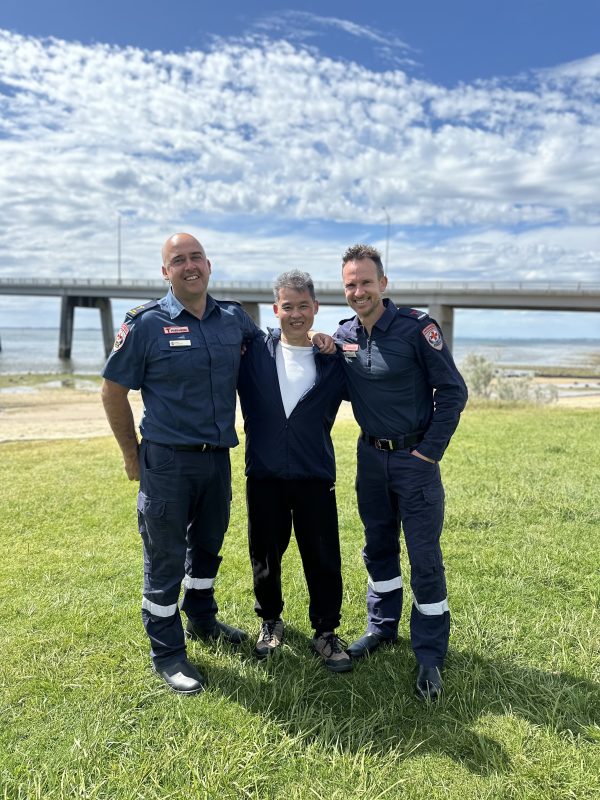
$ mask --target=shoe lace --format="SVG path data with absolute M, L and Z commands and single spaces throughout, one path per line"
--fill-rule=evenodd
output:
M 324 653 L 328 647 L 329 650 L 328 657 L 343 653 L 348 646 L 348 643 L 334 633 L 330 633 L 322 637 L 325 641 L 323 649 Z
M 263 621 L 261 628 L 260 639 L 268 643 L 273 638 L 275 627 L 278 621 L 273 620 L 271 621 Z

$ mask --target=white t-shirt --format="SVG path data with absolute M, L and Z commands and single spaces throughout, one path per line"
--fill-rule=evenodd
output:
M 280 342 L 276 350 L 276 365 L 281 395 L 286 416 L 287 419 L 303 395 L 314 385 L 316 377 L 316 366 L 312 347 L 294 346 Z

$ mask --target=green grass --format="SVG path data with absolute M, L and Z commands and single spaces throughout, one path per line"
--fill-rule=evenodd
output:
M 0 445 L 2 481 L 0 592 L 0 798 L 214 799 L 412 798 L 592 800 L 600 793 L 599 582 L 600 418 L 597 411 L 480 407 L 467 411 L 442 465 L 448 500 L 447 522 L 443 539 L 454 628 L 445 674 L 446 696 L 437 706 L 423 706 L 411 697 L 414 674 L 405 614 L 398 646 L 380 651 L 346 675 L 331 675 L 310 654 L 306 591 L 295 544 L 291 546 L 283 568 L 288 638 L 280 658 L 265 664 L 252 659 L 252 640 L 239 650 L 193 643 L 189 654 L 210 680 L 205 694 L 185 699 L 169 692 L 151 672 L 140 617 L 141 555 L 134 510 L 136 487 L 125 479 L 116 445 L 111 439 Z M 349 640 L 364 631 L 365 574 L 360 555 L 362 536 L 353 494 L 355 426 L 348 422 L 335 425 L 345 596 L 341 634 Z M 234 503 L 217 590 L 223 619 L 256 632 L 245 529 L 242 447 L 233 452 Z

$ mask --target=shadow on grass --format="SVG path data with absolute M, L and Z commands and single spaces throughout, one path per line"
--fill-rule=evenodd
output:
M 276 722 L 287 734 L 310 744 L 333 747 L 352 753 L 362 751 L 400 759 L 431 753 L 447 756 L 474 773 L 483 775 L 511 770 L 510 758 L 502 743 L 477 729 L 490 727 L 489 719 L 509 716 L 569 737 L 597 741 L 593 731 L 600 709 L 600 686 L 566 673 L 554 673 L 520 666 L 508 661 L 486 659 L 473 653 L 450 650 L 445 673 L 445 695 L 440 702 L 433 704 L 419 702 L 413 695 L 416 668 L 409 642 L 400 639 L 394 647 L 382 648 L 371 657 L 356 663 L 352 673 L 332 674 L 310 653 L 310 638 L 288 625 L 283 650 L 263 663 L 252 656 L 252 643 L 247 643 L 239 653 L 238 669 L 224 667 L 222 658 L 213 658 L 207 671 L 211 690 L 220 692 L 247 710 Z M 191 659 L 203 661 L 200 650 L 189 653 Z

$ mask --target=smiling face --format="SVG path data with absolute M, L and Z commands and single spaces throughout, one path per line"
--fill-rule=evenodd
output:
M 281 287 L 278 292 L 278 302 L 273 305 L 273 310 L 280 323 L 283 342 L 294 346 L 310 346 L 307 334 L 312 326 L 315 315 L 318 311 L 318 302 L 313 300 L 308 290 L 298 290 L 287 287 Z
M 384 308 L 382 295 L 387 285 L 387 278 L 378 276 L 377 266 L 373 260 L 369 258 L 346 262 L 342 271 L 346 299 L 348 304 L 358 316 L 361 322 L 369 331 L 383 313 Z
M 211 269 L 211 265 L 201 244 L 192 236 L 188 234 L 176 234 L 167 241 L 163 248 L 163 264 L 162 268 L 163 276 L 171 282 L 173 292 L 179 301 L 184 305 L 196 303 L 206 295 Z

